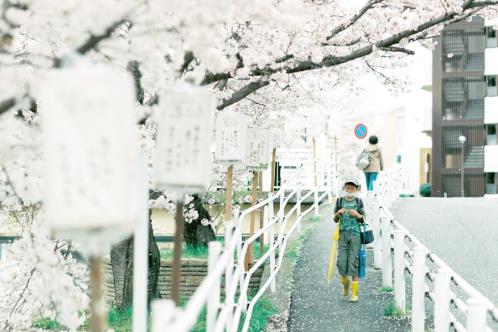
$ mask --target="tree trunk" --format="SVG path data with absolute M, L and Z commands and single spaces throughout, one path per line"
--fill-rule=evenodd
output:
M 189 223 L 185 223 L 185 226 L 183 234 L 184 240 L 187 246 L 193 247 L 197 247 L 202 246 L 206 247 L 210 241 L 215 241 L 215 234 L 213 229 L 210 225 L 204 226 L 201 222 L 204 218 L 211 222 L 211 218 L 208 211 L 203 206 L 201 198 L 196 194 L 193 195 L 193 201 L 188 205 L 187 210 L 194 209 L 198 212 L 199 216 L 198 218 Z
M 119 310 L 124 310 L 132 305 L 133 297 L 133 237 L 118 243 L 111 248 L 111 263 L 113 274 L 115 293 L 115 307 Z M 151 211 L 149 211 L 149 241 L 148 284 L 148 295 L 149 303 L 152 299 L 160 297 L 158 283 L 160 263 L 160 253 L 154 238 L 151 223 Z

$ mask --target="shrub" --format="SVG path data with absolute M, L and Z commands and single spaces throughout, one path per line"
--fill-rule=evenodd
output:
M 423 197 L 431 197 L 431 193 L 432 187 L 430 183 L 425 183 L 420 186 L 420 195 Z

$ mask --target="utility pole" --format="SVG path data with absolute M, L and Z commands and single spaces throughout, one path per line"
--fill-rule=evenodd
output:
M 466 137 L 462 135 L 459 138 L 459 140 L 461 144 L 461 197 L 464 197 L 465 194 L 464 189 L 464 156 L 465 156 L 464 152 L 464 148 L 466 140 Z

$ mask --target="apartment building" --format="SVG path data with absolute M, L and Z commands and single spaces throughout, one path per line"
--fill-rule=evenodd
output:
M 496 194 L 498 186 L 498 138 L 497 134 L 498 116 L 498 91 L 497 87 L 498 67 L 498 44 L 497 33 L 492 26 L 486 26 L 483 18 L 476 16 L 472 20 L 455 23 L 445 27 L 437 41 L 437 45 L 433 53 L 433 113 L 432 136 L 433 141 L 432 174 L 432 195 L 436 197 L 456 197 L 460 196 L 477 197 L 487 194 Z

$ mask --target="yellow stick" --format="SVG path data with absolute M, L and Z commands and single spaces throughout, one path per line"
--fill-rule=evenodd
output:
M 336 226 L 333 234 L 332 241 L 331 253 L 329 262 L 328 273 L 327 280 L 328 278 L 328 285 L 330 285 L 332 280 L 335 267 L 338 246 L 339 236 L 339 224 L 336 224 Z

